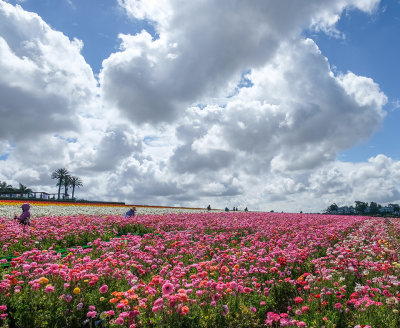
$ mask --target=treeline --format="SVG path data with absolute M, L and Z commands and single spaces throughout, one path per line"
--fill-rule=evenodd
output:
M 16 193 L 20 194 L 27 193 L 32 193 L 33 191 L 31 189 L 24 185 L 20 183 L 18 188 L 16 188 L 6 182 L 4 182 L 0 181 L 0 194 L 11 193 Z
M 369 202 L 371 203 L 360 201 L 355 201 L 354 206 L 343 206 L 339 207 L 336 203 L 331 204 L 326 210 L 326 214 L 339 214 L 347 215 L 351 214 L 356 215 L 396 215 L 396 216 L 400 215 L 400 204 L 394 204 L 382 205 L 375 202 Z

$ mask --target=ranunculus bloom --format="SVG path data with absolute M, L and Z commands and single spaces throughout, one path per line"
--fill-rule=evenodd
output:
M 162 298 L 158 298 L 154 303 L 154 306 L 159 307 L 161 307 L 163 304 L 163 300 Z
M 300 297 L 296 297 L 294 300 L 296 304 L 300 304 L 303 303 L 303 299 Z
M 73 293 L 76 294 L 76 295 L 80 293 L 80 291 L 81 291 L 79 287 L 75 287 L 77 288 L 74 288 Z
M 124 323 L 124 319 L 120 317 L 118 317 L 115 321 L 115 323 L 119 325 L 123 325 Z
M 87 313 L 87 317 L 90 318 L 95 318 L 97 314 L 97 312 L 95 311 L 90 311 Z
M 7 306 L 5 305 L 0 305 L 0 311 L 6 311 L 7 310 Z
M 166 282 L 162 287 L 162 291 L 163 295 L 169 295 L 173 292 L 174 288 L 172 284 L 170 282 Z
M 54 286 L 50 285 L 47 285 L 44 290 L 46 293 L 50 293 L 54 291 Z
M 334 305 L 335 309 L 341 309 L 342 308 L 342 304 L 341 303 L 337 303 Z
M 182 315 L 184 315 L 188 313 L 189 311 L 189 307 L 187 306 L 183 306 L 181 312 Z
M 222 313 L 225 317 L 229 312 L 229 307 L 226 305 L 222 305 Z
M 104 294 L 105 293 L 108 291 L 108 286 L 106 285 L 102 285 L 99 289 L 100 293 Z

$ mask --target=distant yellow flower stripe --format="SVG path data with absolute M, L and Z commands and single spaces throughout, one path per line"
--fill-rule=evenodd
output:
M 12 206 L 17 205 L 21 205 L 25 203 L 28 203 L 37 206 L 89 206 L 93 207 L 94 206 L 105 207 L 109 206 L 114 207 L 128 207 L 132 205 L 117 204 L 105 203 L 78 203 L 47 201 L 34 200 L 26 199 L 22 199 L 20 200 L 0 200 L 0 205 L 8 205 Z
M 0 205 L 21 205 L 27 203 L 34 205 L 43 206 L 87 206 L 94 207 L 92 206 L 103 207 L 129 207 L 136 206 L 134 207 L 153 208 L 159 208 L 161 209 L 166 208 L 177 209 L 200 210 L 204 210 L 204 208 L 179 207 L 163 206 L 143 205 L 125 204 L 99 203 L 89 203 L 91 202 L 83 203 L 78 203 L 47 201 L 23 199 L 21 200 L 0 200 Z

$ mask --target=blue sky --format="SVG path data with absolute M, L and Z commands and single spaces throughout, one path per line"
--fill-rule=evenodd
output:
M 400 159 L 400 147 L 396 146 L 400 138 L 400 66 L 399 62 L 400 46 L 400 5 L 399 1 L 383 0 L 378 12 L 370 16 L 358 11 L 352 11 L 343 15 L 337 25 L 337 29 L 345 34 L 345 39 L 334 38 L 322 33 L 311 35 L 319 46 L 324 55 L 328 57 L 330 64 L 343 72 L 350 70 L 356 74 L 371 77 L 380 87 L 388 97 L 388 102 L 385 108 L 387 115 L 380 130 L 369 139 L 350 149 L 339 153 L 339 159 L 346 161 L 364 161 L 371 157 L 381 153 L 386 154 L 394 159 Z
M 294 0 L 287 6 L 261 0 L 251 2 L 206 0 L 199 2 L 136 0 L 8 0 L 0 0 L 0 52 L 5 60 L 0 60 L 0 111 L 4 118 L 0 123 L 0 180 L 16 185 L 20 182 L 35 189 L 52 192 L 54 188 L 48 172 L 64 166 L 84 181 L 86 197 L 161 205 L 244 207 L 284 211 L 319 211 L 332 203 L 351 203 L 356 200 L 400 203 L 400 149 L 397 145 L 400 135 L 400 67 L 398 63 L 400 26 L 400 2 L 386 0 L 344 1 Z M 73 38 L 83 41 L 83 48 L 79 50 Z
M 154 34 L 154 30 L 152 26 L 145 21 L 127 17 L 123 10 L 118 6 L 116 2 L 108 0 L 94 0 L 74 1 L 60 0 L 56 1 L 50 0 L 27 0 L 22 3 L 15 1 L 10 1 L 10 3 L 19 4 L 28 11 L 36 12 L 52 27 L 57 30 L 62 32 L 70 38 L 78 38 L 84 42 L 83 55 L 96 74 L 100 72 L 102 61 L 105 59 L 113 52 L 117 51 L 119 46 L 118 33 L 136 34 L 144 28 Z

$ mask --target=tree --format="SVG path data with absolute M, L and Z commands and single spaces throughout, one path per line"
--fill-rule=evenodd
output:
M 365 202 L 359 201 L 355 201 L 355 210 L 360 214 L 364 214 L 368 206 L 369 205 Z
M 335 203 L 331 204 L 327 209 L 328 214 L 329 213 L 333 213 L 338 211 L 339 208 L 337 204 Z
M 0 192 L 6 193 L 15 191 L 15 188 L 11 187 L 13 186 L 8 184 L 9 183 L 4 182 L 0 182 Z
M 28 194 L 34 192 L 31 189 L 24 185 L 20 183 L 19 184 L 19 188 L 16 190 L 21 193 Z
M 379 207 L 377 203 L 375 202 L 370 202 L 369 209 L 370 207 L 370 213 L 373 214 L 377 214 L 378 212 Z
M 70 179 L 70 185 L 72 188 L 72 200 L 74 197 L 74 192 L 76 187 L 78 187 L 78 188 L 83 186 L 83 184 L 80 178 L 75 176 L 71 176 Z
M 64 179 L 62 183 L 64 187 L 64 197 L 66 198 L 68 195 L 68 189 L 70 185 L 71 187 L 71 176 L 69 175 L 67 175 Z
M 400 211 L 400 205 L 398 204 L 388 204 L 388 206 L 393 208 L 393 211 L 399 213 Z
M 62 184 L 63 186 L 63 181 L 69 177 L 70 175 L 67 169 L 63 168 L 59 168 L 52 173 L 51 178 L 53 179 L 57 179 L 58 181 L 56 185 L 59 187 L 58 192 L 58 199 L 60 199 L 60 193 Z

